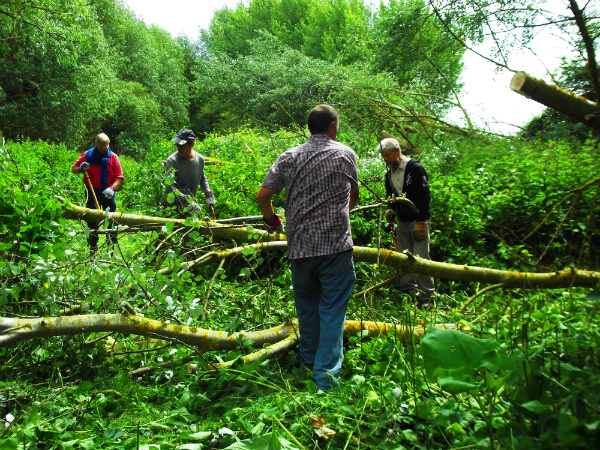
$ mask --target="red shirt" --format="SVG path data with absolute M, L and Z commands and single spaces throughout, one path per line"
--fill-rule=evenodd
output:
M 117 154 L 111 151 L 111 155 L 109 161 L 107 169 L 107 187 L 112 186 L 115 180 L 118 178 L 124 179 L 124 178 L 119 160 Z M 100 181 L 101 173 L 101 164 L 91 164 L 87 172 L 94 188 L 106 188 Z M 87 161 L 87 152 L 86 150 L 74 164 L 73 167 L 79 167 L 83 161 Z M 83 179 L 83 183 L 88 187 L 88 183 L 84 174 Z

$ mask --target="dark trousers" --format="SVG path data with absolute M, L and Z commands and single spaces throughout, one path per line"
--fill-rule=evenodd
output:
M 111 199 L 106 199 L 103 194 L 104 188 L 93 188 L 100 207 L 104 211 L 108 208 L 110 212 L 116 212 L 116 195 Z M 88 244 L 92 250 L 97 250 L 99 238 L 97 233 L 100 223 L 92 221 L 86 221 L 87 224 L 91 231 L 87 240 Z M 86 204 L 86 208 L 92 209 L 96 209 L 94 197 L 91 192 L 90 187 L 86 186 L 86 195 L 87 199 Z M 113 244 L 117 242 L 117 235 L 110 235 L 110 240 Z M 112 223 L 109 222 L 108 228 L 112 230 Z M 107 236 L 107 241 L 109 240 L 109 236 Z

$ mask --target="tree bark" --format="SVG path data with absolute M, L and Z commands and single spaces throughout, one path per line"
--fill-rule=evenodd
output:
M 169 339 L 192 346 L 203 352 L 214 350 L 233 350 L 247 341 L 252 341 L 251 347 L 261 349 L 261 354 L 273 354 L 274 350 L 282 351 L 294 345 L 299 337 L 298 325 L 296 320 L 269 329 L 256 332 L 241 332 L 230 334 L 226 332 L 169 324 L 137 315 L 131 315 L 126 314 L 104 314 L 38 318 L 32 319 L 6 318 L 0 317 L 0 348 L 30 339 L 104 332 L 115 332 L 149 337 Z M 364 330 L 370 336 L 394 334 L 401 340 L 413 334 L 417 339 L 423 337 L 426 330 L 422 327 L 410 327 L 379 322 L 346 321 L 344 332 L 345 336 L 353 336 Z M 434 325 L 440 329 L 457 328 L 454 324 Z M 276 346 L 270 349 L 264 348 L 267 344 Z
M 189 227 L 184 219 L 128 214 L 117 212 L 112 213 L 85 208 L 69 203 L 62 197 L 56 196 L 57 199 L 63 203 L 64 210 L 63 217 L 69 219 L 81 220 L 99 222 L 106 220 L 118 225 L 137 226 L 146 225 L 151 226 L 172 224 L 179 227 Z M 285 235 L 277 233 L 270 233 L 264 230 L 255 229 L 250 233 L 246 227 L 234 227 L 217 223 L 213 221 L 202 220 L 193 226 L 199 234 L 250 242 L 259 241 L 272 241 L 285 240 Z
M 553 289 L 575 287 L 594 287 L 600 280 L 600 272 L 583 271 L 575 269 L 549 273 L 534 273 L 507 271 L 451 264 L 421 259 L 408 253 L 400 253 L 385 249 L 375 249 L 363 247 L 354 247 L 354 261 L 382 264 L 409 273 L 417 273 L 450 280 L 477 282 L 491 284 L 502 284 L 504 288 L 538 288 Z M 243 241 L 263 241 L 258 244 L 244 246 L 205 254 L 196 260 L 185 264 L 179 269 L 186 270 L 234 256 L 246 248 L 253 247 L 262 251 L 277 250 L 283 251 L 287 249 L 286 235 L 258 230 L 249 233 L 246 228 L 237 228 L 220 225 L 210 221 L 201 221 L 197 231 L 202 234 Z M 108 219 L 127 225 L 176 223 L 185 227 L 183 220 L 158 217 L 141 216 L 119 213 L 106 213 L 68 204 L 65 214 L 72 218 L 87 217 L 97 221 Z M 170 273 L 172 269 L 167 267 L 160 270 L 162 274 Z
M 37 338 L 44 338 L 56 336 L 71 336 L 81 334 L 112 331 L 125 334 L 130 334 L 151 337 L 159 336 L 163 338 L 175 340 L 195 347 L 203 351 L 214 350 L 226 350 L 235 349 L 241 341 L 252 340 L 254 348 L 261 348 L 266 344 L 277 342 L 288 337 L 294 328 L 294 324 L 284 324 L 277 327 L 259 332 L 237 333 L 230 335 L 226 332 L 209 330 L 185 326 L 169 324 L 137 315 L 121 314 L 90 314 L 61 317 L 50 317 L 31 319 L 0 318 L 0 348 L 25 340 Z
M 576 121 L 586 124 L 595 130 L 600 132 L 600 106 L 596 103 L 592 102 L 585 98 L 563 89 L 557 86 L 551 85 L 522 71 L 518 71 L 513 77 L 510 84 L 511 89 L 520 94 L 566 115 Z
M 416 273 L 441 278 L 459 281 L 467 281 L 491 284 L 502 284 L 504 288 L 539 288 L 552 289 L 565 288 L 577 286 L 582 287 L 594 287 L 600 280 L 600 272 L 576 270 L 567 270 L 548 273 L 533 273 L 509 271 L 451 264 L 422 259 L 408 253 L 400 253 L 385 249 L 374 249 L 363 247 L 354 247 L 353 257 L 355 261 L 377 263 L 401 270 L 406 273 Z
M 596 94 L 596 98 L 600 98 L 600 76 L 598 70 L 598 65 L 596 59 L 594 44 L 594 40 L 598 37 L 592 37 L 590 34 L 588 24 L 588 19 L 580 8 L 575 0 L 569 0 L 569 7 L 573 13 L 578 28 L 586 50 L 588 60 L 586 65 L 590 78 L 591 84 Z

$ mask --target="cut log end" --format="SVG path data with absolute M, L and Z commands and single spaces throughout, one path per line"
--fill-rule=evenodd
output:
M 528 74 L 522 71 L 518 71 L 513 77 L 510 83 L 510 88 L 515 91 L 520 91 L 525 83 L 527 79 Z

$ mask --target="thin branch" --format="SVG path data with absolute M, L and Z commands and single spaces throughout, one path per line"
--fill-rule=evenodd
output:
M 489 286 L 479 291 L 469 298 L 457 312 L 461 313 L 468 307 L 470 303 L 478 297 L 486 293 L 502 288 L 505 285 L 502 283 L 498 284 L 497 284 Z M 483 302 L 479 305 L 480 308 L 483 303 Z
M 569 0 L 570 8 L 574 15 L 577 26 L 579 30 L 586 49 L 587 57 L 587 69 L 591 79 L 591 83 L 596 93 L 596 97 L 600 99 L 600 77 L 596 60 L 594 42 L 589 33 L 586 19 L 583 14 L 582 10 L 580 10 L 576 1 L 574 0 Z

